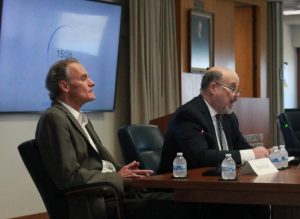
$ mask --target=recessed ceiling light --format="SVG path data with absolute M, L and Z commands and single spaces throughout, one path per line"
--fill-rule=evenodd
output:
M 285 10 L 287 11 L 283 11 L 283 15 L 299 15 L 300 14 L 300 10 Z

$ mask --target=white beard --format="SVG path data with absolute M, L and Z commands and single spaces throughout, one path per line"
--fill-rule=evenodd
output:
M 233 109 L 228 107 L 225 107 L 221 113 L 223 115 L 227 114 L 231 114 L 233 111 Z

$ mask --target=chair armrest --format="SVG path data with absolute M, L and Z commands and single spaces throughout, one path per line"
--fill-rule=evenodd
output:
M 99 182 L 97 183 L 87 184 L 74 187 L 71 188 L 64 191 L 64 194 L 67 195 L 71 195 L 90 194 L 95 194 L 95 192 L 99 194 L 105 195 L 112 194 L 116 194 L 121 197 L 123 196 L 123 192 L 114 185 L 112 183 L 106 182 Z
M 99 183 L 88 184 L 71 188 L 72 189 L 65 190 L 64 193 L 67 196 L 81 195 L 96 194 L 104 196 L 109 195 L 113 195 L 116 201 L 117 210 L 119 219 L 124 219 L 124 201 L 123 192 L 114 185 L 112 183 L 104 182 L 97 182 Z

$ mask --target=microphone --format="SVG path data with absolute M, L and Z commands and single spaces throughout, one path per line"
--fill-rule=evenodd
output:
M 219 153 L 218 147 L 217 145 L 216 151 L 215 149 L 216 155 L 217 163 L 215 168 L 214 169 L 210 169 L 204 172 L 203 175 L 208 176 L 221 176 L 221 165 Z M 205 136 L 206 139 L 211 141 L 212 145 L 213 144 L 215 143 L 215 139 L 211 136 L 205 131 L 202 128 L 201 133 L 201 134 Z

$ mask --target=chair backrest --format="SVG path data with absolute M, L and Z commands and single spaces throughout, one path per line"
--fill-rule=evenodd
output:
M 38 190 L 41 196 L 47 210 L 48 214 L 51 219 L 68 219 L 68 210 L 67 203 L 61 191 L 57 189 L 56 185 L 54 183 L 48 175 L 45 169 L 35 140 L 29 140 L 19 145 L 18 148 L 21 157 L 26 167 Z
M 157 168 L 158 170 L 160 160 L 163 143 L 163 137 L 158 126 L 152 125 L 141 124 L 139 125 L 127 125 L 123 126 L 118 129 L 118 136 L 120 145 L 123 153 L 124 160 L 127 164 L 135 160 L 140 162 L 140 167 L 143 169 L 152 169 L 156 174 Z
M 278 122 L 283 136 L 287 151 L 288 151 L 290 155 L 299 156 L 300 154 L 300 110 L 294 109 L 289 109 L 284 112 L 286 113 L 281 113 L 278 117 Z

